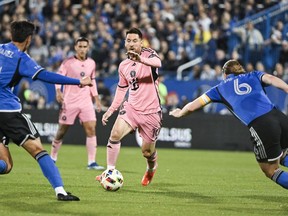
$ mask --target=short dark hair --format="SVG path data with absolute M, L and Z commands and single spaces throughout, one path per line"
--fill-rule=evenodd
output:
M 139 35 L 139 38 L 142 39 L 143 37 L 142 32 L 137 28 L 132 28 L 126 32 L 126 36 L 129 34 L 135 34 Z
M 11 33 L 12 41 L 16 42 L 20 42 L 21 43 L 25 41 L 28 36 L 33 35 L 35 30 L 35 26 L 33 23 L 26 20 L 23 20 L 19 21 L 13 21 L 10 25 L 10 29 Z
M 85 37 L 80 37 L 75 41 L 75 45 L 77 45 L 78 42 L 82 42 L 83 41 L 88 43 L 89 45 L 89 40 Z

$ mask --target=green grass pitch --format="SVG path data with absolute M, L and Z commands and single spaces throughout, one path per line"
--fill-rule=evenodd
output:
M 14 162 L 14 167 L 10 175 L 0 175 L 0 216 L 53 215 L 89 216 L 100 215 L 148 215 L 203 216 L 211 215 L 216 216 L 220 215 L 235 216 L 242 215 L 246 216 L 261 215 L 288 215 L 288 191 L 275 184 L 264 176 L 255 160 L 252 152 L 201 151 L 197 150 L 163 149 L 158 149 L 159 160 L 159 166 L 152 183 L 148 187 L 143 187 L 140 182 L 145 170 L 146 164 L 139 147 L 122 147 L 118 161 L 117 167 L 124 176 L 124 186 L 118 192 L 107 192 L 93 179 L 102 171 L 86 170 L 86 151 L 85 146 L 63 145 L 60 151 L 57 163 L 63 178 L 66 190 L 71 192 L 80 197 L 81 202 L 60 202 L 56 200 L 54 191 L 42 175 L 37 163 L 22 149 L 11 143 L 10 148 Z M 101 145 L 98 149 L 98 162 L 104 165 L 106 158 L 106 148 Z M 46 150 L 50 151 L 50 145 L 45 145 Z

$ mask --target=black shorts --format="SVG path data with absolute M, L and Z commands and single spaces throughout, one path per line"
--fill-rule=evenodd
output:
M 20 146 L 26 142 L 26 140 L 31 139 L 35 139 L 39 137 L 40 137 L 39 133 L 35 126 L 28 117 L 24 114 L 17 112 L 0 112 L 0 141 L 2 141 L 7 146 L 10 140 L 10 139 L 16 144 Z
M 254 147 L 254 153 L 258 162 L 274 161 L 281 157 L 282 153 L 288 146 L 288 117 L 280 111 L 276 109 L 274 109 L 269 112 L 259 117 L 251 122 L 248 127 L 250 131 L 251 137 Z

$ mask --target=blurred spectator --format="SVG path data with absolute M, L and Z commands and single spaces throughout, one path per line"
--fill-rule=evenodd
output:
M 285 66 L 288 65 L 288 43 L 287 41 L 283 41 L 282 46 L 280 53 L 279 62 L 280 63 Z
M 270 38 L 271 48 L 272 52 L 273 50 L 273 55 L 271 55 L 272 60 L 273 58 L 273 62 L 272 66 L 274 67 L 277 62 L 279 61 L 280 53 L 282 47 L 283 37 L 283 31 L 284 25 L 282 21 L 277 21 L 275 26 L 273 27 L 272 28 L 272 33 Z
M 262 62 L 258 61 L 256 64 L 256 68 L 254 68 L 258 71 L 262 71 L 265 72 L 266 71 L 265 68 L 264 64 Z
M 191 79 L 198 80 L 200 79 L 202 67 L 201 69 L 200 65 L 195 65 L 192 70 L 192 72 Z
M 163 111 L 164 112 L 168 111 L 166 109 L 166 101 L 168 93 L 168 91 L 166 85 L 164 83 L 164 79 L 165 79 L 163 75 L 161 74 L 159 74 L 159 88 L 158 86 L 159 90 L 160 101 Z
M 28 89 L 29 90 L 30 85 L 28 81 L 24 80 L 21 80 L 23 81 L 19 84 L 19 88 L 18 95 L 17 95 L 21 102 L 23 107 L 23 109 L 25 105 L 23 104 L 28 104 L 28 101 L 25 95 L 25 93 Z M 26 94 L 27 96 L 27 93 Z
M 107 109 L 111 104 L 111 93 L 109 89 L 110 88 L 107 88 L 105 84 L 103 79 L 101 78 L 100 77 L 97 81 L 98 94 L 102 104 L 102 110 L 106 111 Z
M 179 99 L 177 92 L 173 91 L 169 92 L 166 99 L 166 103 L 167 111 L 174 110 L 176 108 L 178 108 L 180 100 Z
M 208 41 L 207 46 L 206 52 L 204 56 L 205 62 L 210 64 L 213 68 L 217 61 L 216 58 L 216 51 L 218 48 L 218 43 L 219 31 L 217 30 L 212 30 L 212 36 L 210 40 Z
M 34 44 L 30 46 L 29 51 L 31 57 L 35 59 L 35 61 L 39 62 L 39 64 L 44 65 L 47 60 L 49 54 L 47 46 L 43 45 L 43 43 L 42 39 L 39 35 L 35 35 L 34 38 Z
M 241 41 L 242 51 L 244 57 L 244 61 L 246 62 L 249 60 L 255 67 L 256 62 L 261 60 L 263 46 L 264 44 L 264 39 L 260 31 L 253 26 L 255 25 L 251 22 L 248 22 L 244 28 L 233 29 L 235 30 L 233 31 L 241 37 Z
M 30 89 L 30 85 L 28 81 L 26 80 L 22 80 L 24 81 L 21 81 L 18 94 L 18 98 L 19 98 L 22 104 L 22 108 L 27 109 L 33 109 L 37 108 L 38 101 L 37 98 L 37 94 L 33 91 Z
M 38 110 L 42 109 L 46 109 L 47 108 L 46 105 L 46 100 L 44 96 L 40 95 L 37 102 L 37 108 Z
M 216 65 L 214 66 L 215 74 L 215 79 L 221 81 L 223 80 L 222 73 L 222 66 L 220 65 Z
M 250 72 L 254 70 L 254 67 L 252 63 L 250 62 L 248 62 L 245 67 L 246 71 Z
M 204 64 L 203 67 L 200 77 L 201 80 L 215 80 L 216 78 L 216 73 L 214 69 L 212 68 L 211 67 L 209 64 Z
M 166 71 L 175 73 L 177 69 L 180 64 L 178 60 L 176 58 L 176 53 L 174 51 L 170 50 L 170 52 L 169 50 L 166 58 L 162 60 L 162 70 L 165 70 Z
M 273 73 L 273 75 L 286 81 L 288 81 L 288 74 L 286 73 L 285 73 L 283 65 L 280 63 L 276 63 Z
M 205 51 L 207 47 L 206 45 L 207 45 L 211 38 L 211 33 L 209 29 L 202 27 L 204 26 L 200 23 L 198 23 L 198 30 L 195 35 L 194 40 L 194 41 L 196 48 L 196 56 L 199 56 L 197 57 L 204 55 Z

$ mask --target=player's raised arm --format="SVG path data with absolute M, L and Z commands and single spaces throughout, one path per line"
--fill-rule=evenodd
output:
M 262 77 L 262 82 L 266 83 L 264 84 L 273 85 L 275 87 L 280 89 L 286 92 L 287 94 L 288 92 L 288 86 L 286 82 L 279 78 L 275 76 L 268 74 L 264 74 Z
M 87 86 L 91 86 L 92 84 L 91 78 L 89 77 L 84 77 L 81 79 L 76 79 L 60 75 L 60 74 L 55 73 L 45 70 L 44 70 L 40 72 L 32 79 L 38 79 L 42 81 L 54 84 L 65 84 L 76 85 L 80 85 L 80 87 Z
M 148 66 L 154 67 L 156 68 L 160 68 L 162 66 L 161 61 L 157 54 L 155 53 L 154 55 L 153 53 L 147 58 L 140 55 L 139 53 L 129 50 L 126 54 L 128 55 L 130 59 L 144 64 Z

